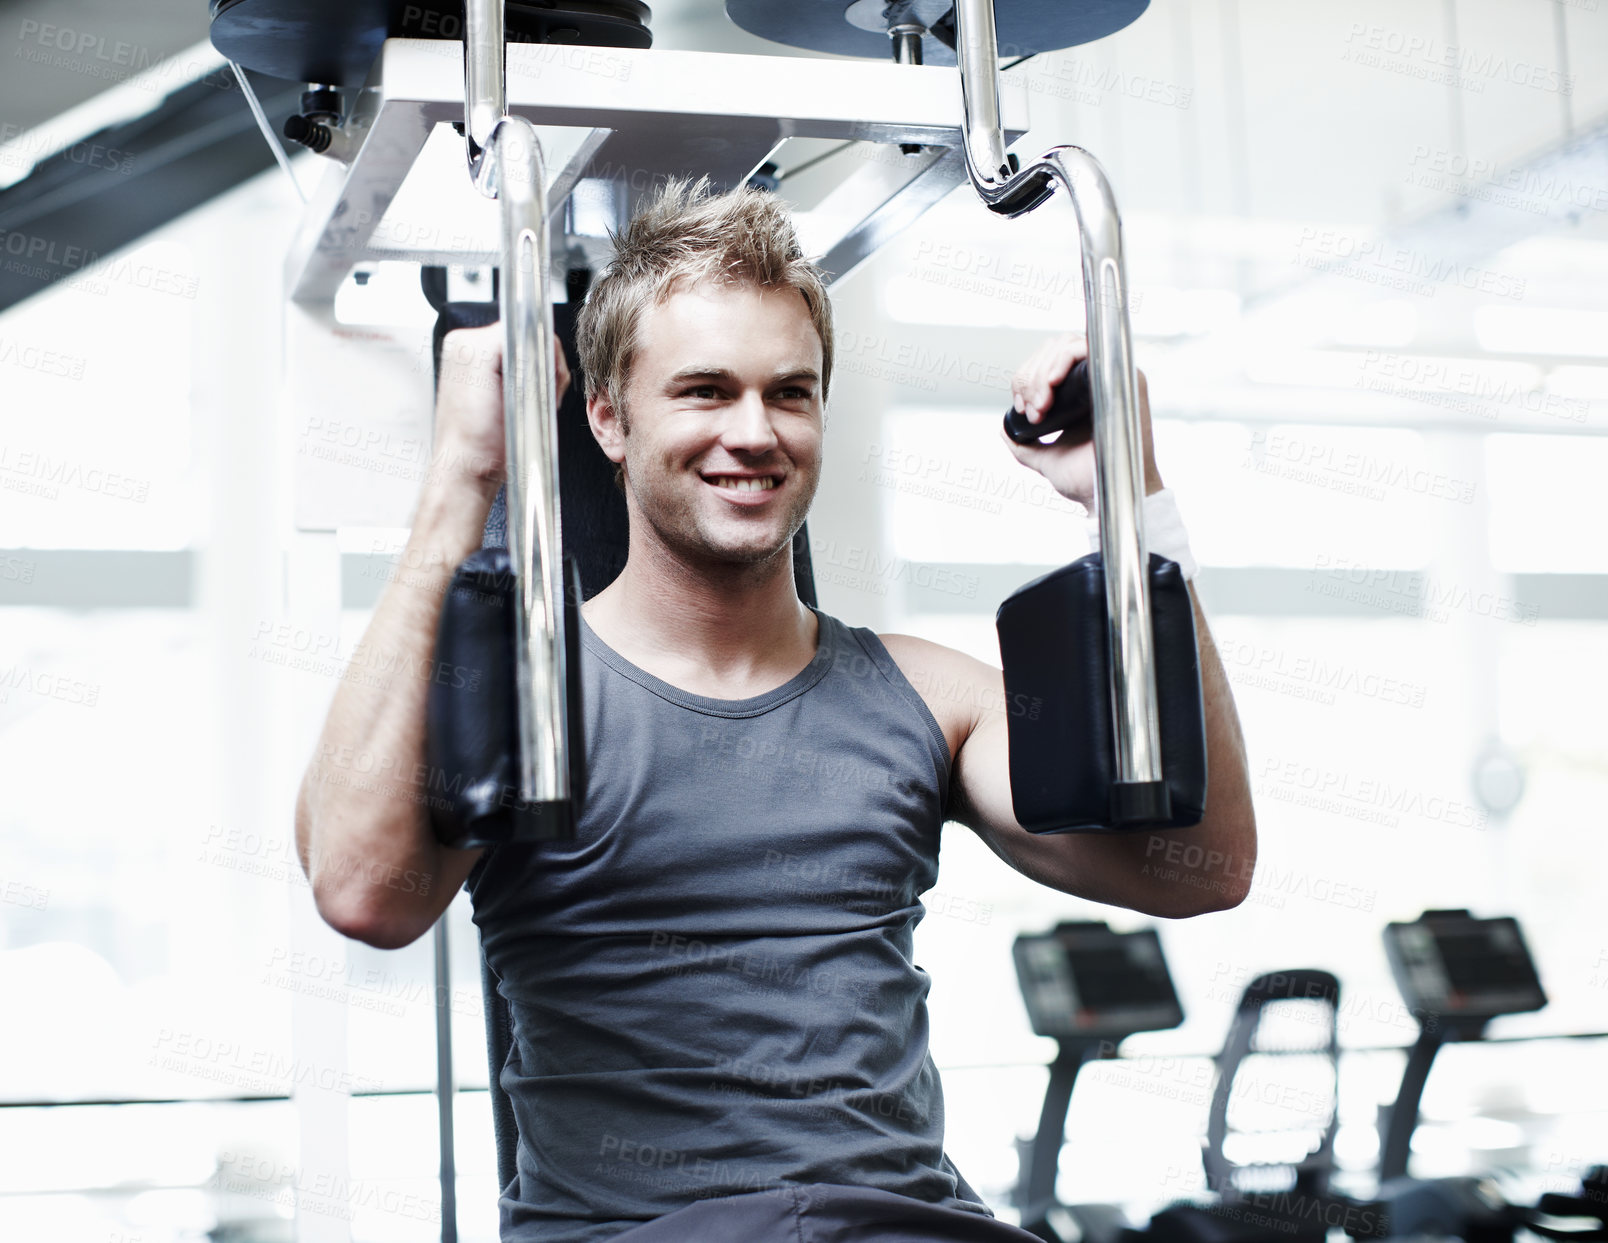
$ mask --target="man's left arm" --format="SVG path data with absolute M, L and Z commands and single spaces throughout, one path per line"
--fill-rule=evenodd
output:
M 951 776 L 951 818 L 972 827 L 1002 857 L 1034 880 L 1075 895 L 1160 916 L 1180 917 L 1236 907 L 1249 891 L 1256 854 L 1256 828 L 1245 750 L 1233 696 L 1193 584 L 1189 585 L 1199 653 L 1207 747 L 1207 801 L 1202 822 L 1193 828 L 1113 833 L 1032 834 L 1023 829 L 1014 817 L 1010 787 L 1003 675 L 1000 670 L 936 644 L 928 653 L 951 679 L 960 678 L 976 692 L 972 716 L 965 726 Z M 1009 446 L 1019 461 L 1043 474 L 1061 494 L 1090 507 L 1094 481 L 1093 445 L 1086 438 L 1064 436 L 1048 446 Z M 1084 339 L 1069 335 L 1046 344 L 1019 372 L 1014 382 L 1018 405 L 1048 410 L 1053 389 L 1087 351 Z M 1146 378 L 1138 373 L 1138 393 L 1146 495 L 1164 488 L 1154 460 Z
M 943 683 L 973 687 L 967 698 L 978 706 L 957 752 L 950 783 L 950 818 L 973 829 L 1002 858 L 1031 879 L 1070 894 L 1163 917 L 1176 918 L 1233 908 L 1249 891 L 1256 855 L 1256 828 L 1244 745 L 1233 696 L 1193 585 L 1190 589 L 1199 649 L 1207 746 L 1207 800 L 1202 823 L 1191 828 L 1114 833 L 1034 834 L 1021 827 L 1014 815 L 1009 778 L 1008 734 L 1002 671 L 956 651 L 932 645 L 927 658 L 943 662 Z

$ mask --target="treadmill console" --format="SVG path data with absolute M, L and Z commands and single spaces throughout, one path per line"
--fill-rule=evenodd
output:
M 1548 1002 L 1517 921 L 1511 917 L 1476 919 L 1466 910 L 1427 911 L 1413 922 L 1387 924 L 1383 941 L 1396 982 L 1409 1009 L 1426 1022 L 1440 1020 L 1455 1026 L 1462 1020 L 1482 1022 L 1496 1016 L 1539 1010 Z
M 1136 1032 L 1169 1029 L 1183 1022 L 1183 1013 L 1154 928 L 1127 933 L 1116 932 L 1104 923 L 1062 923 L 1048 933 L 1019 936 L 1013 945 L 1013 956 L 1031 1024 L 1036 1034 L 1064 1039 L 1116 1041 Z

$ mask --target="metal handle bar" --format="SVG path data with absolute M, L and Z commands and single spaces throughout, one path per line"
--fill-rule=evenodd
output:
M 1048 201 L 1057 182 L 1064 187 L 1074 207 L 1080 235 L 1094 411 L 1093 426 L 1101 549 L 1107 599 L 1111 658 L 1111 693 L 1118 782 L 1159 782 L 1162 774 L 1147 555 L 1140 506 L 1143 490 L 1142 455 L 1119 215 L 1108 180 L 1098 162 L 1086 151 L 1071 145 L 1055 146 L 1034 162 L 1018 169 L 1005 150 L 998 103 L 998 61 L 992 0 L 956 0 L 956 45 L 964 108 L 964 155 L 971 183 L 990 210 L 1015 218 Z
M 516 643 L 521 797 L 537 803 L 570 799 L 568 680 L 556 414 L 556 393 L 546 195 L 546 172 L 538 135 L 528 120 L 507 115 L 502 0 L 465 0 L 465 137 L 471 175 L 482 193 L 499 200 L 502 235 L 501 318 L 504 332 L 503 387 L 507 464 L 508 547 L 517 588 Z
M 482 175 L 482 158 L 497 124 L 506 114 L 506 50 L 504 20 L 504 0 L 465 0 L 465 123 L 464 134 L 471 175 L 482 192 L 489 197 L 496 197 L 494 186 L 489 186 Z

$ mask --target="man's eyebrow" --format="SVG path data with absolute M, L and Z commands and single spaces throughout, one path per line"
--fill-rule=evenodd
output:
M 729 369 L 710 365 L 693 365 L 679 370 L 668 378 L 665 386 L 672 387 L 695 380 L 736 381 L 737 375 Z M 780 371 L 771 377 L 771 384 L 792 380 L 806 379 L 819 383 L 819 375 L 813 368 L 806 367 Z
M 666 387 L 673 387 L 692 380 L 729 380 L 735 378 L 733 373 L 728 369 L 707 365 L 693 365 L 679 370 L 670 376 L 666 382 Z

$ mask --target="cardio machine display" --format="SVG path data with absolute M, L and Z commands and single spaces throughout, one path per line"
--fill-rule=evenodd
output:
M 1467 910 L 1426 911 L 1416 922 L 1387 924 L 1384 946 L 1398 986 L 1409 1008 L 1427 1024 L 1448 1023 L 1460 1027 L 1508 1014 L 1539 1010 L 1548 1002 L 1517 921 L 1511 917 L 1474 919 Z
M 1102 923 L 1062 923 L 1048 933 L 1022 936 L 1015 941 L 1013 954 L 1027 1012 L 1036 1034 L 1064 1039 L 1117 1040 L 1140 1031 L 1163 1030 L 1180 1025 L 1184 1016 L 1154 928 L 1123 934 Z

